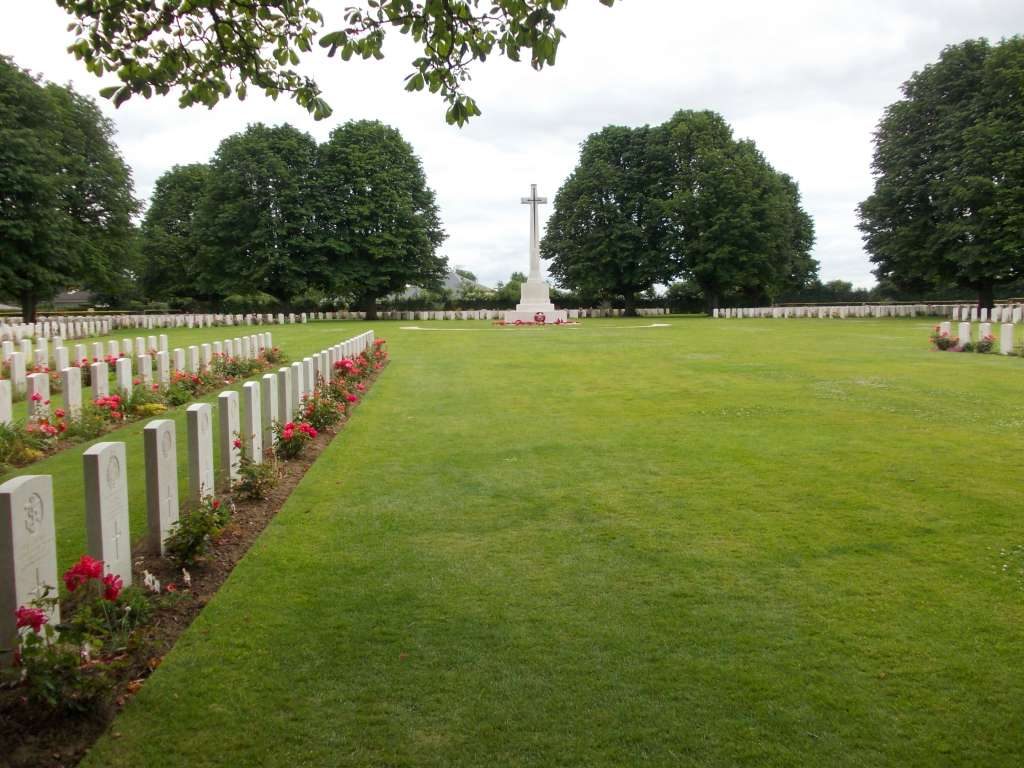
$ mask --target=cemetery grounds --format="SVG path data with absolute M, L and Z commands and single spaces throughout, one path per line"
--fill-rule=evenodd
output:
M 1019 448 L 1024 416 L 1021 359 L 930 351 L 931 320 L 714 320 L 674 317 L 658 328 L 649 320 L 585 320 L 576 328 L 493 328 L 485 322 L 322 322 L 270 329 L 291 361 L 369 328 L 388 341 L 392 361 L 344 430 L 322 454 L 244 559 L 86 758 L 84 766 L 552 765 L 910 765 L 1017 766 L 1024 758 L 1024 543 Z M 84 550 L 81 453 L 86 443 L 19 471 L 53 475 L 61 571 Z M 140 421 L 101 439 L 127 441 L 132 537 L 146 532 Z M 224 328 L 168 331 L 171 348 L 220 339 Z M 184 407 L 167 413 L 184 432 Z M 185 440 L 178 440 L 182 488 Z

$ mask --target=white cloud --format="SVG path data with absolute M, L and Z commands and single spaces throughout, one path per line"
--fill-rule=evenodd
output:
M 228 101 L 209 111 L 198 107 L 182 112 L 172 98 L 134 99 L 119 110 L 104 106 L 118 127 L 118 143 L 134 171 L 138 193 L 147 197 L 156 178 L 173 164 L 208 160 L 221 139 L 253 122 L 290 122 L 322 140 L 336 124 L 355 118 L 378 119 L 399 128 L 423 160 L 450 237 L 443 249 L 453 263 L 473 270 L 485 283 L 504 279 L 527 264 L 527 209 L 518 202 L 534 182 L 550 199 L 575 164 L 580 142 L 607 124 L 658 124 L 679 109 L 711 109 L 721 112 L 740 136 L 753 139 L 776 168 L 795 177 L 818 230 L 815 252 L 825 279 L 843 278 L 865 286 L 873 281 L 856 226 L 855 206 L 870 192 L 871 134 L 883 108 L 899 96 L 899 83 L 936 57 L 944 46 L 982 35 L 997 40 L 1024 28 L 1024 8 L 1015 0 L 812 2 L 805 0 L 771 4 L 753 1 L 701 4 L 671 0 L 621 0 L 610 10 L 592 0 L 574 0 L 560 22 L 568 35 L 560 48 L 558 66 L 541 72 L 496 58 L 476 68 L 469 88 L 485 114 L 462 130 L 445 125 L 441 100 L 427 94 L 407 94 L 401 89 L 415 50 L 405 39 L 388 40 L 384 62 L 339 62 L 316 52 L 304 67 L 319 81 L 336 113 L 318 124 L 290 101 L 252 97 L 244 103 Z M 53 3 L 0 0 L 0 50 L 21 65 L 95 96 L 101 86 L 64 50 L 71 40 L 63 13 Z M 341 3 L 324 3 L 336 19 Z

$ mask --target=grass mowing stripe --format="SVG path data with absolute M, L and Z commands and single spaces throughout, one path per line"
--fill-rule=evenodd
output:
M 375 326 L 389 341 L 393 361 L 344 433 L 319 459 L 271 525 L 178 645 L 86 761 L 87 766 L 496 765 L 1016 765 L 1023 750 L 1019 628 L 1024 617 L 1024 581 L 1005 565 L 1004 549 L 1019 543 L 1023 488 L 1015 482 L 1017 434 L 999 424 L 1019 417 L 1020 360 L 928 352 L 928 322 L 714 321 L 674 319 L 670 329 L 632 331 L 589 320 L 582 328 L 530 330 L 522 334 L 432 334 Z

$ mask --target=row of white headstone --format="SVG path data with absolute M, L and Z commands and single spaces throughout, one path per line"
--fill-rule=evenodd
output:
M 82 383 L 81 368 L 88 366 L 93 400 L 110 395 L 108 359 L 114 359 L 116 391 L 123 395 L 130 394 L 137 379 L 143 385 L 170 386 L 172 370 L 196 374 L 208 369 L 216 356 L 246 359 L 257 357 L 266 349 L 272 348 L 272 334 L 268 331 L 231 339 L 191 346 L 168 353 L 168 337 L 164 334 L 142 338 L 109 341 L 106 349 L 101 341 L 93 344 L 91 359 L 84 344 L 75 345 L 73 359 L 69 359 L 68 349 L 61 344 L 54 347 L 54 370 L 59 371 L 65 412 L 72 418 L 80 413 L 82 405 Z M 29 398 L 39 394 L 31 415 L 41 417 L 49 414 L 50 376 L 46 372 L 27 374 L 26 360 L 32 353 L 32 340 L 22 339 L 19 350 L 14 352 L 13 341 L 0 342 L 2 358 L 8 363 L 9 379 L 0 379 L 0 424 L 11 423 L 13 417 L 12 400 L 17 395 L 23 393 Z M 46 366 L 49 362 L 48 340 L 38 339 L 34 354 L 37 365 Z
M 415 311 L 382 311 L 378 313 L 378 318 L 386 320 L 417 321 L 452 320 L 502 320 L 505 316 L 505 310 L 454 310 L 438 311 L 419 310 Z M 567 309 L 569 319 L 574 320 L 582 318 L 617 317 L 623 316 L 624 311 L 620 309 L 604 308 L 591 308 L 587 309 Z M 641 308 L 636 310 L 639 316 L 663 316 L 669 313 L 668 308 Z
M 987 336 L 992 335 L 993 324 L 988 322 L 979 323 L 976 336 L 973 330 L 974 326 L 970 321 L 957 323 L 957 336 L 959 340 L 958 346 L 962 346 L 968 343 L 976 343 L 983 340 Z M 1000 354 L 1008 355 L 1014 351 L 1015 333 L 1015 323 L 1003 323 L 999 325 L 998 350 Z M 952 322 L 944 321 L 939 324 L 939 333 L 948 336 L 952 336 Z
M 102 335 L 107 335 L 116 330 L 131 329 L 186 328 L 225 326 L 249 326 L 253 325 L 306 323 L 310 320 L 363 319 L 366 313 L 339 312 L 258 314 L 154 314 L 138 315 L 126 314 L 97 317 L 83 316 L 53 318 L 34 323 L 23 323 L 20 317 L 0 319 L 0 340 L 19 341 L 24 338 L 54 338 L 71 339 Z
M 713 318 L 836 318 L 840 319 L 855 318 L 911 317 L 924 316 L 948 317 L 955 321 L 964 320 L 1003 323 L 1021 323 L 1024 319 L 1024 305 L 1016 304 L 995 305 L 990 312 L 988 308 L 980 309 L 976 306 L 944 304 L 887 304 L 865 305 L 754 307 L 728 308 L 715 308 L 712 313 Z
M 372 330 L 330 347 L 242 386 L 241 399 L 237 391 L 222 392 L 217 399 L 220 465 L 223 486 L 229 489 L 238 478 L 242 451 L 257 464 L 264 460 L 264 447 L 273 448 L 274 424 L 290 422 L 307 394 L 312 393 L 318 382 L 329 380 L 336 362 L 357 356 L 375 343 Z M 15 610 L 38 596 L 46 586 L 57 588 L 57 558 L 52 479 L 50 475 L 25 475 L 0 485 L 0 654 L 17 642 Z M 125 442 L 99 442 L 83 452 L 86 509 L 87 555 L 103 561 L 105 572 L 118 575 L 127 587 L 132 581 L 132 566 Z M 147 547 L 164 555 L 164 542 L 180 515 L 175 421 L 156 419 L 146 424 L 143 431 L 147 518 Z M 188 501 L 194 504 L 216 492 L 213 443 L 213 407 L 206 403 L 196 403 L 186 409 Z

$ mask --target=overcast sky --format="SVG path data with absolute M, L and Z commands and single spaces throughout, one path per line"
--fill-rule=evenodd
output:
M 71 40 L 63 13 L 51 0 L 0 0 L 0 53 L 12 56 L 18 65 L 97 97 L 117 125 L 117 142 L 133 171 L 138 197 L 148 200 L 155 178 L 175 164 L 208 161 L 220 140 L 253 122 L 292 123 L 322 141 L 333 127 L 350 119 L 378 119 L 399 129 L 423 161 L 429 184 L 435 189 L 448 239 L 442 248 L 453 266 L 466 267 L 490 285 L 528 267 L 528 207 L 518 204 L 533 182 L 550 200 L 577 162 L 579 144 L 607 124 L 635 126 L 660 123 L 680 109 L 716 109 L 732 124 L 738 137 L 753 139 L 774 167 L 799 181 L 805 207 L 815 220 L 822 280 L 843 279 L 865 286 L 874 282 L 856 227 L 855 206 L 871 192 L 871 135 L 884 107 L 899 97 L 899 85 L 950 44 L 981 35 L 994 41 L 1024 31 L 1024 5 L 1018 0 L 875 0 L 691 2 L 684 0 L 619 0 L 611 10 L 592 0 L 574 0 L 559 22 L 568 36 L 560 46 L 557 66 L 540 72 L 496 58 L 476 67 L 468 89 L 485 113 L 461 130 L 444 124 L 444 104 L 436 95 L 405 93 L 402 85 L 416 50 L 394 33 L 386 44 L 383 62 L 341 62 L 316 51 L 303 62 L 303 71 L 315 76 L 335 111 L 331 118 L 317 123 L 288 99 L 273 101 L 252 96 L 245 102 L 227 101 L 210 111 L 200 106 L 181 111 L 172 97 L 137 98 L 116 110 L 97 95 L 103 84 L 64 51 Z M 322 0 L 321 8 L 344 8 L 347 0 Z

